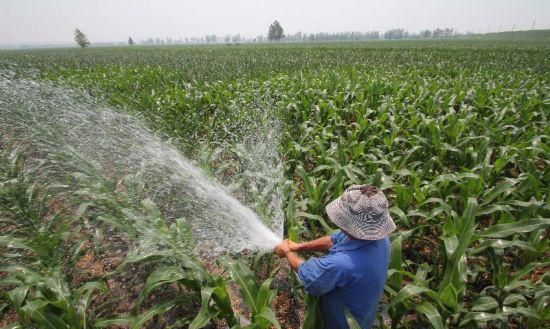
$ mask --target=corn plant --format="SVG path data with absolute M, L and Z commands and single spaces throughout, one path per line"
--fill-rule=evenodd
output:
M 40 190 L 36 175 L 39 168 L 25 166 L 22 154 L 15 151 L 9 155 L 1 154 L 0 179 L 3 186 L 0 195 L 3 215 L 1 220 L 2 232 L 0 239 L 3 262 L 1 270 L 5 275 L 0 281 L 0 286 L 7 290 L 5 298 L 11 307 L 17 312 L 18 320 L 14 327 L 37 326 L 41 328 L 91 328 L 94 324 L 94 316 L 89 314 L 89 306 L 94 293 L 108 293 L 108 289 L 102 282 L 90 281 L 73 290 L 66 281 L 73 276 L 64 274 L 65 259 L 69 257 L 72 261 L 80 248 L 79 244 L 66 249 L 72 236 L 68 226 L 70 222 L 60 211 L 51 213 L 49 202 L 55 195 L 53 186 Z
M 271 282 L 271 278 L 260 284 L 255 278 L 253 273 L 240 261 L 233 261 L 228 264 L 228 269 L 232 279 L 239 287 L 244 301 L 248 307 L 251 313 L 251 324 L 243 328 L 270 328 L 273 326 L 277 328 L 281 328 L 271 307 L 276 291 L 270 288 Z

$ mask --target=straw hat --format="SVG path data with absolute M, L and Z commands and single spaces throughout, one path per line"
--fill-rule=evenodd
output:
M 326 213 L 332 222 L 355 238 L 365 240 L 380 240 L 390 235 L 396 228 L 396 227 L 388 211 L 388 202 L 383 192 L 375 187 L 370 185 L 352 185 L 338 198 L 329 203 L 326 207 Z

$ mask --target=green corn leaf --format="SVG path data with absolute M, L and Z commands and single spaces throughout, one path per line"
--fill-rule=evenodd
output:
M 276 291 L 275 290 L 271 290 L 270 287 L 272 280 L 273 279 L 269 278 L 261 284 L 256 299 L 256 304 L 259 306 L 270 306 L 271 303 L 276 293 Z
M 540 319 L 540 316 L 536 313 L 531 310 L 531 309 L 523 307 L 512 307 L 504 306 L 503 309 L 503 315 L 507 316 L 520 314 L 529 318 Z
M 505 181 L 497 185 L 492 189 L 485 193 L 481 206 L 489 204 L 495 200 L 498 197 L 502 195 L 506 196 L 514 192 L 514 191 L 513 187 L 517 184 L 517 180 L 510 179 L 506 179 Z
M 435 306 L 429 302 L 424 302 L 414 307 L 415 311 L 426 316 L 426 317 L 434 329 L 444 329 L 443 321 L 439 312 Z
M 171 256 L 170 250 L 155 250 L 151 249 L 147 250 L 133 249 L 135 250 L 130 251 L 126 257 L 124 261 L 119 267 L 123 267 L 128 264 L 135 263 L 143 262 L 160 259 Z
M 75 216 L 75 220 L 79 220 L 82 219 L 85 213 L 92 204 L 91 202 L 84 202 L 80 204 L 79 208 L 78 208 Z
M 532 282 L 528 280 L 515 280 L 513 281 L 508 283 L 503 287 L 498 287 L 502 290 L 507 293 L 512 291 L 523 290 L 534 289 L 536 285 Z M 507 278 L 505 277 L 505 273 L 504 273 L 502 274 L 501 275 L 500 282 L 505 282 Z
M 62 318 L 47 310 L 46 309 L 50 303 L 42 299 L 34 299 L 36 300 L 27 301 L 25 305 L 21 309 L 22 313 L 26 314 L 28 317 L 38 324 L 41 328 L 54 329 L 70 328 L 69 326 Z
M 1 270 L 9 274 L 18 280 L 27 284 L 32 285 L 39 283 L 43 281 L 43 276 L 39 273 L 32 270 L 26 267 L 18 265 L 14 265 L 6 268 L 2 268 Z
M 413 229 L 408 231 L 393 233 L 390 238 L 391 254 L 389 269 L 397 271 L 394 273 L 396 274 L 389 277 L 389 282 L 391 286 L 395 289 L 400 289 L 402 284 L 402 275 L 401 271 L 403 270 L 402 244 L 404 240 L 411 236 Z
M 123 316 L 121 317 L 114 318 L 108 319 L 101 319 L 103 318 L 98 319 L 94 322 L 94 326 L 97 327 L 102 328 L 114 326 L 127 326 L 136 321 L 135 317 L 129 316 Z
M 145 283 L 143 290 L 139 299 L 140 301 L 147 297 L 151 292 L 159 286 L 164 284 L 176 282 L 183 279 L 187 277 L 185 272 L 180 268 L 176 266 L 171 266 L 169 267 L 163 267 L 158 269 L 154 272 L 149 275 Z
M 157 305 L 152 307 L 145 312 L 135 317 L 133 322 L 132 323 L 131 329 L 138 329 L 143 328 L 144 324 L 151 319 L 156 316 L 165 313 L 170 310 L 173 306 L 171 303 L 164 303 L 166 304 Z
M 514 240 L 510 241 L 511 240 L 495 239 L 490 239 L 482 242 L 477 246 L 468 252 L 472 255 L 477 254 L 489 248 L 517 248 L 521 250 L 526 250 L 536 252 L 535 248 L 529 243 L 518 240 Z
M 99 282 L 87 282 L 82 286 L 77 289 L 74 294 L 74 297 L 77 301 L 78 306 L 75 306 L 79 316 L 83 319 L 83 322 L 86 328 L 87 320 L 87 312 L 91 297 L 94 291 L 98 290 L 105 294 L 108 292 L 108 288 L 103 284 Z
M 305 212 L 300 211 L 296 213 L 296 217 L 299 218 L 307 218 L 312 219 L 318 221 L 321 226 L 325 232 L 327 234 L 331 234 L 334 230 L 328 225 L 323 217 Z
M 261 319 L 263 319 L 267 321 L 277 329 L 281 329 L 281 327 L 273 311 L 270 307 L 266 306 L 263 306 L 260 313 L 256 315 L 256 318 Z M 266 329 L 269 327 L 265 327 Z
M 306 295 L 306 302 L 307 306 L 302 327 L 302 329 L 319 329 L 323 328 L 323 320 L 320 299 L 320 297 L 314 296 Z
M 471 241 L 475 228 L 475 211 L 477 207 L 477 201 L 473 198 L 469 198 L 466 208 L 457 225 L 458 235 L 457 233 L 458 244 L 446 264 L 446 270 L 443 279 L 440 284 L 440 292 L 448 288 L 449 284 L 452 283 L 458 294 L 462 292 L 466 279 L 466 257 L 465 253 L 467 248 Z
M 358 185 L 362 183 L 362 179 L 361 181 L 355 174 L 352 169 L 348 166 L 344 166 L 342 169 L 351 182 Z
M 143 313 L 138 315 L 134 317 L 130 329 L 138 329 L 143 328 L 145 323 L 146 323 L 154 317 L 165 313 L 172 309 L 175 306 L 187 304 L 191 302 L 190 296 L 179 296 L 175 298 L 159 304 L 153 306 Z M 122 318 L 123 323 L 126 318 Z
M 396 216 L 400 219 L 401 222 L 408 226 L 410 225 L 407 216 L 404 212 L 403 210 L 396 206 L 394 206 L 389 209 L 390 213 Z M 399 225 L 399 222 L 398 223 Z
M 512 274 L 509 279 L 507 285 L 504 289 L 506 291 L 510 291 L 517 287 L 517 282 L 525 276 L 534 270 L 541 267 L 547 266 L 550 264 L 550 260 L 545 262 L 536 262 L 530 263 L 524 266 L 517 271 Z
M 297 173 L 300 178 L 301 178 L 305 188 L 305 190 L 308 196 L 314 196 L 315 194 L 315 188 L 313 184 L 312 180 L 305 170 L 302 166 L 301 166 L 297 168 Z
M 436 178 L 430 182 L 430 185 L 435 185 L 442 182 L 459 182 L 466 179 L 480 179 L 479 175 L 472 173 L 462 173 L 460 174 L 444 174 L 440 175 Z
M 476 234 L 483 237 L 494 238 L 504 238 L 514 234 L 518 234 L 527 233 L 540 229 L 545 229 L 550 227 L 550 218 L 535 218 L 533 219 L 528 219 L 512 223 L 506 224 L 500 224 L 494 225 L 482 231 L 476 232 Z
M 421 203 L 418 207 L 421 207 L 428 204 L 435 203 L 439 204 L 439 207 L 435 207 L 432 211 L 432 213 L 438 208 L 442 209 L 443 212 L 449 216 L 452 212 L 452 207 L 446 202 L 440 198 L 429 198 Z
M 345 308 L 344 311 L 348 326 L 349 326 L 349 329 L 362 329 L 355 318 L 348 309 L 349 308 Z
M 226 320 L 229 326 L 233 326 L 237 323 L 232 307 L 230 298 L 222 278 L 218 279 L 220 280 L 216 280 L 216 285 L 213 289 L 212 294 L 212 298 L 221 312 L 221 314 Z
M 499 307 L 499 303 L 498 302 L 494 297 L 488 296 L 481 296 L 474 301 L 470 310 L 473 311 L 488 311 L 493 310 Z
M 506 320 L 505 316 L 501 313 L 499 314 L 495 314 L 484 312 L 471 312 L 467 313 L 463 320 L 459 323 L 458 327 L 467 327 L 469 324 L 474 323 L 479 327 L 486 327 L 488 322 L 490 321 L 505 322 Z
M 395 305 L 411 297 L 416 296 L 421 294 L 425 294 L 434 300 L 438 300 L 438 298 L 434 291 L 428 288 L 424 287 L 417 286 L 413 284 L 408 284 L 401 289 L 391 300 L 390 307 Z
M 26 239 L 9 236 L 0 236 L 0 246 L 7 248 L 24 249 L 33 249 L 26 244 L 28 243 Z
M 454 235 L 450 237 L 443 237 L 441 238 L 443 242 L 445 249 L 447 258 L 450 260 L 452 256 L 457 248 L 459 243 L 458 236 Z
M 513 306 L 516 304 L 520 303 L 524 305 L 528 305 L 529 303 L 525 296 L 520 294 L 511 294 L 507 296 L 506 297 L 503 302 L 503 305 L 508 306 Z
M 217 313 L 211 311 L 209 305 L 213 291 L 213 287 L 205 287 L 201 289 L 201 307 L 197 315 L 189 325 L 189 329 L 199 329 L 205 327 Z
M 229 263 L 228 266 L 230 275 L 234 282 L 238 285 L 245 303 L 249 307 L 253 314 L 258 314 L 261 309 L 256 302 L 256 298 L 258 295 L 258 284 L 253 274 L 248 267 L 247 267 L 240 261 L 236 260 Z
M 381 188 L 383 182 L 383 178 L 384 174 L 382 169 L 378 168 L 373 178 L 372 179 L 372 185 L 376 187 Z
M 479 216 L 488 215 L 492 214 L 496 212 L 504 212 L 509 213 L 512 209 L 510 206 L 506 205 L 489 205 L 491 206 L 486 206 L 479 209 L 478 210 L 476 214 Z
M 442 303 L 443 303 L 452 309 L 456 309 L 458 302 L 459 296 L 459 292 L 452 283 L 450 283 L 442 289 L 439 295 L 439 297 Z
M 8 298 L 14 306 L 17 309 L 21 308 L 24 302 L 30 288 L 29 286 L 25 285 L 21 285 L 17 287 L 10 291 L 6 294 Z
M 497 158 L 493 164 L 495 173 L 499 174 L 507 164 L 516 158 L 517 154 L 512 155 L 514 156 L 503 155 L 505 156 L 499 157 L 498 160 Z

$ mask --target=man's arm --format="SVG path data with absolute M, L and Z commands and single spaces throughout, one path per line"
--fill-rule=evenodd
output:
M 305 261 L 293 252 L 291 251 L 290 246 L 290 241 L 288 240 L 284 240 L 284 241 L 276 246 L 274 251 L 277 255 L 277 256 L 281 258 L 285 257 L 287 260 L 290 266 L 294 271 L 298 271 L 298 267 Z
M 297 272 L 299 267 L 303 262 L 304 264 L 304 260 L 298 256 L 298 255 L 291 251 L 290 250 L 287 254 L 286 252 L 286 258 L 291 268 L 296 272 Z
M 307 242 L 297 243 L 290 241 L 288 243 L 291 251 L 326 251 L 330 249 L 333 245 L 332 241 L 330 236 L 326 236 Z
M 333 262 L 325 257 L 319 258 L 312 258 L 306 262 L 294 253 L 290 248 L 291 241 L 285 240 L 275 247 L 274 251 L 277 256 L 281 258 L 286 258 L 291 268 L 297 272 L 299 278 L 308 294 L 315 296 L 322 296 L 335 288 L 338 280 L 338 271 L 336 271 Z M 327 248 L 328 244 L 332 245 L 331 237 L 326 237 L 312 241 L 316 241 L 312 247 Z M 329 242 L 324 238 L 328 238 Z
M 333 244 L 330 236 L 325 236 L 312 241 L 300 243 L 295 243 L 289 240 L 284 240 L 281 244 L 277 245 L 275 249 L 275 253 L 281 258 L 285 257 L 289 263 L 290 267 L 295 271 L 297 271 L 299 266 L 305 261 L 292 251 L 325 251 L 329 249 Z

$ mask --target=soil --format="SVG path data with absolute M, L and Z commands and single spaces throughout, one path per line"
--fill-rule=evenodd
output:
M 293 293 L 291 284 L 289 280 L 290 276 L 294 275 L 287 262 L 283 260 L 282 266 L 274 278 L 273 282 L 273 286 L 277 288 L 277 295 L 274 304 L 274 310 L 282 329 L 299 329 L 303 320 L 306 308 L 305 303 Z

